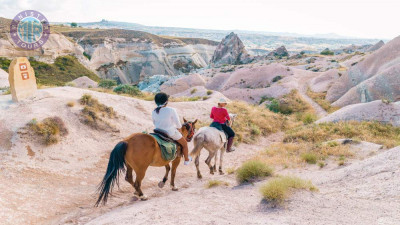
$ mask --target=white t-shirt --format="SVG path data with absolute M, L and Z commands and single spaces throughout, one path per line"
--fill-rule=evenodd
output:
M 170 107 L 164 107 L 162 108 L 161 108 L 158 114 L 155 110 L 153 110 L 152 115 L 153 122 L 155 126 L 155 128 L 160 129 L 166 132 L 170 137 L 174 139 L 176 138 L 180 138 L 176 137 L 178 132 L 177 129 L 181 128 L 182 125 L 180 121 L 177 113 L 175 109 Z

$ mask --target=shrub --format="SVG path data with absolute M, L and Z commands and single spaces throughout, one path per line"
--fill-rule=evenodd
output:
M 127 94 L 133 96 L 140 96 L 142 94 L 138 87 L 137 86 L 133 86 L 128 84 L 122 84 L 115 87 L 113 91 L 119 94 Z
M 114 132 L 118 132 L 118 130 L 114 128 L 111 124 L 106 121 L 105 118 L 116 118 L 117 116 L 115 112 L 112 107 L 105 106 L 105 105 L 100 103 L 99 101 L 88 94 L 84 94 L 81 98 L 80 101 L 81 105 L 85 106 L 81 111 L 82 122 L 87 125 L 95 129 L 100 130 L 109 130 Z
M 77 58 L 73 56 L 67 55 L 65 56 L 58 56 L 53 64 L 48 64 L 43 62 L 37 61 L 31 57 L 29 59 L 30 63 L 34 70 L 38 85 L 50 85 L 63 86 L 67 83 L 80 77 L 85 76 L 97 82 L 101 79 L 94 73 L 81 64 Z
M 78 26 L 76 22 L 72 22 L 70 25 L 71 27 L 76 28 Z
M 319 191 L 310 181 L 303 180 L 297 177 L 289 176 L 283 176 L 285 177 L 280 177 L 272 179 L 262 186 L 261 185 L 260 191 L 264 199 L 274 204 L 274 205 L 283 203 L 290 195 L 293 189 L 303 189 L 311 191 Z
M 60 117 L 47 117 L 49 118 L 45 118 L 42 122 L 37 122 L 35 118 L 30 122 L 27 125 L 28 130 L 38 137 L 38 138 L 43 144 L 48 145 L 54 144 L 59 142 L 60 138 L 67 135 L 68 131 L 64 123 Z
M 91 57 L 88 53 L 84 52 L 83 51 L 83 55 L 89 60 L 91 60 Z
M 207 95 L 210 95 L 214 92 L 212 90 L 207 90 Z
M 321 161 L 319 163 L 318 161 L 318 166 L 321 168 L 325 167 L 326 163 L 325 165 L 325 162 Z
M 248 161 L 242 164 L 242 166 L 237 169 L 236 174 L 237 180 L 241 183 L 247 182 L 251 182 L 257 179 L 265 177 L 270 176 L 272 175 L 273 171 L 269 166 L 262 162 L 257 160 L 251 160 L 253 161 Z
M 193 89 L 192 89 L 190 93 L 193 94 L 197 92 L 197 89 L 195 88 Z
M 103 79 L 99 81 L 98 86 L 102 88 L 110 89 L 114 87 L 115 86 L 117 86 L 117 82 L 115 80 L 109 79 Z
M 299 94 L 297 90 L 292 90 L 291 92 L 283 96 L 279 101 L 274 99 L 271 102 L 267 107 L 270 111 L 277 113 L 281 113 L 287 115 L 289 115 L 295 112 L 298 113 L 302 113 L 306 112 L 310 113 L 314 113 L 314 111 L 312 107 L 304 101 L 302 97 Z
M 315 114 L 310 113 L 306 113 L 302 116 L 302 120 L 305 125 L 313 123 L 315 121 L 316 121 L 317 118 L 316 118 Z
M 326 49 L 321 52 L 320 54 L 323 55 L 334 55 L 334 52 L 329 50 L 327 47 Z
M 228 186 L 229 184 L 226 182 L 218 180 L 209 180 L 207 184 L 206 183 L 206 188 L 210 188 L 222 185 Z
M 280 111 L 280 105 L 278 100 L 274 99 L 273 99 L 270 104 L 267 105 L 267 108 L 271 111 L 277 113 L 281 112 Z
M 203 96 L 203 98 L 201 99 L 206 100 L 210 98 L 211 97 L 207 96 Z
M 272 82 L 276 82 L 282 79 L 284 77 L 280 76 L 277 76 L 273 78 L 272 81 Z
M 227 107 L 230 113 L 233 113 L 239 115 L 235 118 L 232 129 L 233 128 L 237 135 L 237 140 L 240 142 L 251 143 L 255 141 L 259 135 L 264 136 L 279 131 L 283 129 L 290 125 L 287 119 L 282 115 L 273 113 L 261 107 L 243 102 L 234 102 L 227 105 Z
M 304 161 L 309 164 L 316 164 L 317 160 L 317 156 L 315 154 L 311 153 L 303 153 L 305 154 L 301 154 L 303 155 L 301 156 Z

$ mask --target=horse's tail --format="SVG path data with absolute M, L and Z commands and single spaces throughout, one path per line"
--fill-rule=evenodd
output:
M 106 204 L 109 194 L 112 190 L 115 184 L 119 185 L 119 174 L 125 171 L 125 156 L 127 148 L 127 143 L 121 140 L 114 148 L 110 154 L 109 162 L 107 168 L 106 172 L 103 179 L 98 188 L 99 196 L 95 206 L 97 206 L 101 203 Z
M 189 156 L 196 157 L 200 154 L 201 149 L 203 148 L 203 144 L 205 139 L 204 140 L 204 136 L 203 134 L 199 134 L 194 137 L 194 147 L 190 154 L 191 155 Z

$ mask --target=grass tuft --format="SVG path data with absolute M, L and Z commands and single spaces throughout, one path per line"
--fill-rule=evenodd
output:
M 274 205 L 281 204 L 288 198 L 294 189 L 302 189 L 312 191 L 318 191 L 318 189 L 313 185 L 311 181 L 303 180 L 297 177 L 289 176 L 283 176 L 285 177 L 280 177 L 272 179 L 262 186 L 261 185 L 260 191 L 264 199 L 274 204 Z
M 317 160 L 317 156 L 313 153 L 308 152 L 310 153 L 305 153 L 301 155 L 301 157 L 306 163 L 311 164 L 316 164 Z
M 88 94 L 84 94 L 81 98 L 80 100 L 80 104 L 85 106 L 84 107 L 81 111 L 81 115 L 83 123 L 97 130 L 107 130 L 115 132 L 119 131 L 113 127 L 110 123 L 105 120 L 105 118 L 116 118 L 117 116 L 115 112 L 112 107 L 105 106 L 105 105 L 100 103 L 97 99 Z
M 247 182 L 251 182 L 264 177 L 271 176 L 273 173 L 273 169 L 263 162 L 256 160 L 252 160 L 244 163 L 236 170 L 236 174 L 237 180 L 241 183 Z
M 69 107 L 73 107 L 75 104 L 75 102 L 71 101 L 67 103 L 68 108 Z
M 49 118 L 45 118 L 42 122 L 37 122 L 36 119 L 32 119 L 27 125 L 28 130 L 34 134 L 44 145 L 49 145 L 53 144 L 58 143 L 61 138 L 62 137 L 67 135 L 68 131 L 64 123 L 60 117 L 47 117 Z
M 209 180 L 207 184 L 206 185 L 205 184 L 206 188 L 210 188 L 219 186 L 223 185 L 227 186 L 230 184 L 224 181 L 216 180 Z

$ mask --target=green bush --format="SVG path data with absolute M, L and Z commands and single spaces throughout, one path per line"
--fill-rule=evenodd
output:
M 83 51 L 83 55 L 89 60 L 91 60 L 91 57 L 88 53 L 84 52 Z
M 310 113 L 305 113 L 303 116 L 302 120 L 305 125 L 313 123 L 315 120 L 316 122 L 316 116 L 314 114 Z
M 127 94 L 133 96 L 138 96 L 142 95 L 142 94 L 138 87 L 136 86 L 131 85 L 127 84 L 122 84 L 115 87 L 113 91 L 119 94 Z
M 272 81 L 272 82 L 276 82 L 282 79 L 284 77 L 280 76 L 277 76 L 273 78 Z
M 311 153 L 305 153 L 301 155 L 302 159 L 309 164 L 316 164 L 317 162 L 317 156 L 315 154 Z
M 278 100 L 274 99 L 273 99 L 269 105 L 267 105 L 268 109 L 273 112 L 278 113 L 280 112 L 280 105 Z
M 320 54 L 323 55 L 334 55 L 334 52 L 329 50 L 327 47 L 326 49 L 321 52 Z
M 69 25 L 71 25 L 71 27 L 77 27 L 77 23 L 75 22 L 73 22 Z
M 214 92 L 212 90 L 207 90 L 207 95 L 210 95 Z
M 109 79 L 103 79 L 99 81 L 98 86 L 104 88 L 110 89 L 115 86 L 117 86 L 117 82 L 115 80 Z
M 269 167 L 269 166 L 262 162 L 257 160 L 252 160 L 244 163 L 236 170 L 236 174 L 237 180 L 241 183 L 247 182 L 251 182 L 257 179 L 264 177 L 271 176 L 273 172 L 273 169 Z

